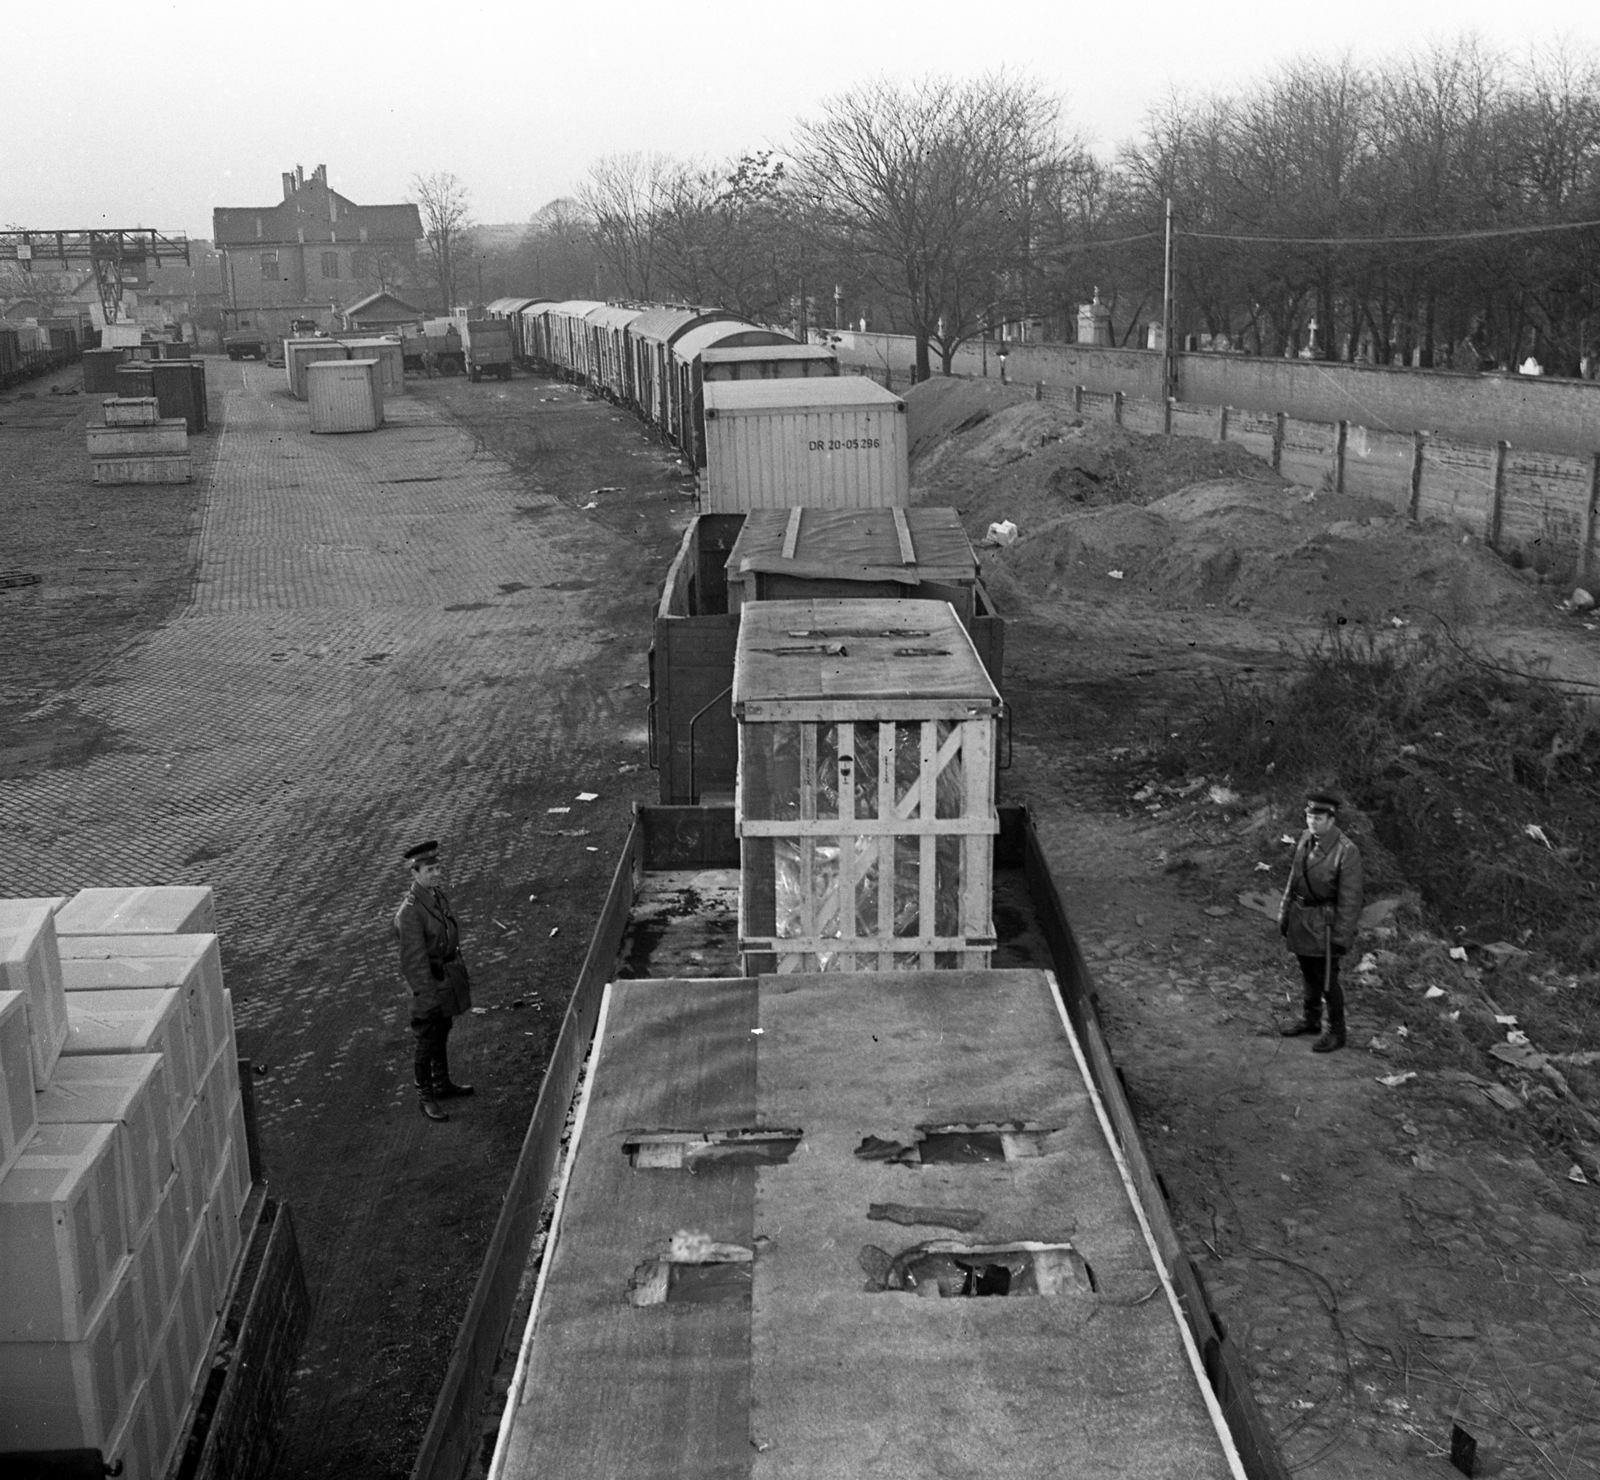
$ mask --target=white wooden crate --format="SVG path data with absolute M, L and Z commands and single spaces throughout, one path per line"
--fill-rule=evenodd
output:
M 82 1340 L 127 1264 L 126 1195 L 115 1125 L 44 1125 L 37 1128 L 12 1169 L 0 1183 L 0 1340 Z
M 34 1089 L 42 1089 L 62 1050 L 69 1030 L 56 936 L 55 917 L 48 900 L 0 900 L 0 989 L 19 991 L 25 996 L 32 1051 Z
M 60 935 L 169 934 L 216 933 L 214 897 L 210 886 L 154 886 L 130 888 L 92 888 L 79 891 L 57 914 L 57 930 Z
M 0 1451 L 104 1448 L 127 1415 L 142 1375 L 140 1324 L 135 1289 L 124 1264 L 122 1276 L 81 1337 L 74 1340 L 0 1341 Z
M 63 1053 L 68 1056 L 161 1053 L 165 1059 L 167 1113 L 174 1137 L 194 1098 L 195 1087 L 193 1061 L 182 994 L 175 988 L 146 989 L 75 990 L 67 994 L 69 1033 Z
M 172 1193 L 174 1218 L 181 1248 L 187 1248 L 203 1216 L 213 1174 L 206 1167 L 208 1129 L 200 1104 L 192 1103 L 173 1142 L 176 1180 Z
M 0 991 L 0 1179 L 9 1171 L 32 1133 L 37 1120 L 31 1045 L 25 998 L 20 991 Z
M 183 1327 L 183 1365 L 180 1369 L 188 1392 L 192 1393 L 197 1385 L 209 1352 L 211 1337 L 219 1315 L 216 1289 L 219 1281 L 213 1232 L 203 1218 L 185 1254 L 180 1275 L 178 1298 L 175 1308 Z
M 155 1215 L 160 1196 L 172 1171 L 172 1140 L 165 1088 L 165 1057 L 158 1054 L 64 1055 L 45 1089 L 37 1098 L 40 1123 L 119 1123 L 122 1129 L 118 1139 L 124 1162 L 129 1205 L 130 1253 Z
M 217 1310 L 221 1312 L 231 1274 L 242 1250 L 240 1219 L 243 1203 L 238 1199 L 231 1169 L 226 1165 L 219 1171 L 207 1208 L 207 1218 L 211 1231 L 217 1285 L 213 1292 Z
M 218 938 L 214 933 L 183 934 L 58 936 L 66 990 L 86 989 L 95 979 L 89 969 L 68 969 L 67 961 L 119 961 L 129 980 L 104 983 L 108 986 L 181 986 L 185 991 L 197 1080 L 221 1044 L 229 1026 Z
M 145 1380 L 139 1383 L 130 1402 L 128 1413 L 102 1452 L 106 1465 L 120 1468 L 113 1470 L 123 1480 L 164 1480 L 167 1469 L 164 1455 L 158 1456 L 159 1436 L 157 1411 L 149 1382 Z

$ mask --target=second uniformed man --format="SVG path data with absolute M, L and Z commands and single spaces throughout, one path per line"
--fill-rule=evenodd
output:
M 404 858 L 412 873 L 412 882 L 394 917 L 402 974 L 412 993 L 411 1025 L 415 1038 L 414 1076 L 422 1114 L 432 1121 L 446 1121 L 449 1117 L 438 1101 L 473 1094 L 472 1087 L 452 1082 L 448 1065 L 448 1039 L 454 1019 L 471 1007 L 470 978 L 459 948 L 459 926 L 443 890 L 438 841 L 431 840 L 405 851 Z

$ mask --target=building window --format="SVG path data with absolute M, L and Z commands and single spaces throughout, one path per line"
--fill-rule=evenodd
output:
M 276 281 L 280 278 L 277 251 L 263 252 L 260 258 L 262 279 Z
M 326 279 L 337 279 L 339 275 L 339 253 L 330 251 L 321 253 L 321 268 L 322 276 Z

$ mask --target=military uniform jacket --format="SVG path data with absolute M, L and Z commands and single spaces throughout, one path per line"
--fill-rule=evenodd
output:
M 1289 951 L 1299 955 L 1321 957 L 1324 952 L 1324 932 L 1331 927 L 1331 942 L 1335 953 L 1342 954 L 1354 946 L 1364 896 L 1360 850 L 1335 825 L 1319 842 L 1308 828 L 1296 846 L 1287 886 L 1280 905 L 1279 917 Z
M 398 940 L 401 971 L 413 995 L 413 1016 L 425 1016 L 434 1008 L 451 1017 L 465 1013 L 471 1006 L 469 974 L 459 952 L 459 927 L 444 892 L 413 883 L 394 916 L 394 927 Z

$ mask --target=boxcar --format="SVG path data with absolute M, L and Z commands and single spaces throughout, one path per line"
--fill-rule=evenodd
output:
M 793 338 L 780 332 L 735 322 L 711 322 L 692 327 L 677 337 L 671 347 L 672 380 L 669 387 L 668 432 L 694 466 L 704 464 L 703 353 L 714 346 L 775 347 L 794 344 Z
M 619 404 L 632 406 L 635 400 L 626 336 L 628 327 L 646 311 L 638 306 L 605 305 L 590 312 L 585 321 L 594 386 Z
M 641 417 L 665 435 L 669 435 L 673 375 L 671 353 L 674 342 L 687 331 L 703 324 L 721 321 L 745 324 L 737 315 L 727 311 L 678 307 L 651 309 L 629 324 L 626 334 L 636 393 L 636 406 Z

